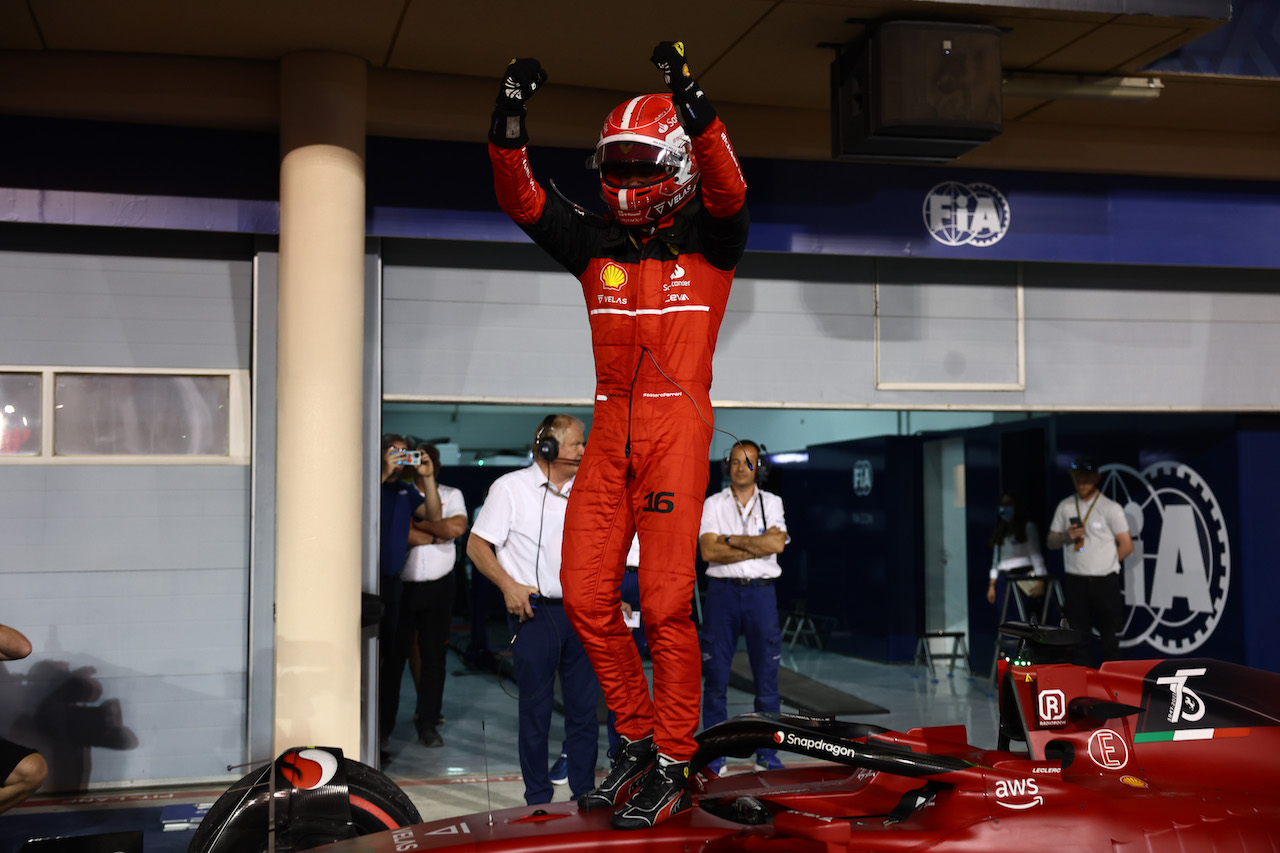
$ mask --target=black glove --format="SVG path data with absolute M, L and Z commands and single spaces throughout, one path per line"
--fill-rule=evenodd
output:
M 686 131 L 694 135 L 702 132 L 716 118 L 716 114 L 702 90 L 689 72 L 683 42 L 661 42 L 655 48 L 650 60 L 663 74 L 665 82 L 672 92 L 672 96 Z
M 548 75 L 536 58 L 512 59 L 508 65 L 497 96 L 488 138 L 496 145 L 505 148 L 521 148 L 529 141 L 525 125 L 525 116 L 528 99 L 548 80 Z

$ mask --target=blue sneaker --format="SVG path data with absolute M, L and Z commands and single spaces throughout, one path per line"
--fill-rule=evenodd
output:
M 777 770 L 784 769 L 785 765 L 777 758 L 776 752 L 770 750 L 758 752 L 756 756 L 755 770 L 760 771 Z
M 568 780 L 567 761 L 567 755 L 562 751 L 558 758 L 552 766 L 549 773 L 549 781 L 554 785 L 562 785 L 566 784 Z
M 723 776 L 726 760 L 724 757 L 718 757 L 709 762 L 706 766 L 706 769 L 712 771 L 718 776 Z

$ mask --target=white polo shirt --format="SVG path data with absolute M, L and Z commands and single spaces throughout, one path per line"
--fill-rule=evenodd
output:
M 516 582 L 536 587 L 544 598 L 563 598 L 560 576 L 562 539 L 569 493 L 573 482 L 572 478 L 558 491 L 535 463 L 526 468 L 506 474 L 494 481 L 472 529 L 475 534 L 494 545 L 499 564 Z
M 1067 497 L 1058 505 L 1049 531 L 1065 534 L 1070 526 L 1070 518 L 1078 516 L 1083 520 L 1085 529 L 1084 546 L 1080 551 L 1070 541 L 1063 546 L 1064 567 L 1067 574 L 1098 577 L 1117 572 L 1121 569 L 1115 536 L 1129 532 L 1128 520 L 1120 504 L 1097 492 L 1095 501 L 1079 501 L 1075 495 Z
M 783 531 L 787 530 L 781 497 L 756 488 L 745 507 L 739 504 L 729 487 L 707 498 L 704 504 L 699 535 L 710 533 L 721 535 L 761 535 L 770 527 L 777 527 Z M 757 579 L 778 577 L 782 573 L 775 553 L 764 557 L 759 557 L 728 564 L 709 562 L 707 572 L 708 577 Z M 791 542 L 788 534 L 786 541 Z
M 431 544 L 411 547 L 401 577 L 403 581 L 417 582 L 437 580 L 446 576 L 453 570 L 457 557 L 455 539 Z M 437 485 L 442 507 L 442 517 L 446 519 L 459 515 L 466 517 L 467 513 L 462 492 L 455 488 L 443 485 Z

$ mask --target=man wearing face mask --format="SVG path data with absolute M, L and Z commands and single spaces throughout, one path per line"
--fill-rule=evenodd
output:
M 1007 583 L 1016 583 L 1022 594 L 1031 600 L 1030 612 L 1038 616 L 1045 586 L 1042 579 L 1047 573 L 1036 525 L 1027 518 L 1019 499 L 1009 492 L 1001 496 L 997 511 L 997 518 L 989 543 L 993 551 L 986 599 L 991 605 L 997 602 L 997 583 L 1002 576 Z

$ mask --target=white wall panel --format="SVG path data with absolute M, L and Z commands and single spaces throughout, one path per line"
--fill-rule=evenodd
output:
M 8 663 L 8 672 L 25 676 L 8 718 L 13 738 L 44 751 L 58 777 L 49 784 L 72 786 L 225 776 L 225 766 L 242 761 L 247 644 L 248 472 L 247 467 L 167 466 L 109 467 L 9 466 L 0 482 L 0 539 L 8 545 L 0 573 L 9 607 L 3 620 L 26 634 L 35 650 L 27 660 Z M 91 764 L 83 767 L 66 756 L 85 737 Z M 160 736 L 176 726 L 186 731 L 186 742 Z
M 1280 362 L 1280 297 L 1260 271 L 810 257 L 748 256 L 733 287 L 714 363 L 713 400 L 734 405 L 810 407 L 964 409 L 1280 409 L 1280 389 L 1271 366 Z M 577 283 L 566 273 L 484 268 L 486 249 L 478 244 L 468 250 L 451 246 L 449 266 L 388 265 L 386 269 L 384 396 L 394 400 L 589 400 L 593 385 L 587 322 Z M 1023 348 L 1018 350 L 1018 281 L 1023 287 Z M 877 311 L 879 315 L 880 388 L 876 377 Z M 985 384 L 1005 386 L 998 390 L 973 390 Z
M 41 749 L 59 775 L 50 786 L 94 785 L 164 779 L 225 777 L 225 765 L 240 762 L 244 747 L 247 641 L 248 469 L 244 467 L 23 467 L 6 468 L 0 484 L 0 540 L 10 544 L 0 570 L 9 607 L 3 619 L 26 633 L 35 650 L 28 659 L 7 664 L 8 672 L 25 676 L 7 721 L 13 738 Z M 84 768 L 66 757 L 86 737 L 90 764 Z M 187 733 L 186 743 L 175 744 L 157 735 L 179 724 Z
M 0 253 L 0 364 L 31 364 L 153 367 L 208 367 L 248 369 L 249 363 L 249 329 L 251 281 L 251 262 L 243 261 L 66 254 L 4 251 Z
M 873 378 L 872 343 L 874 336 L 874 287 L 870 284 L 847 284 L 739 277 L 734 281 L 714 360 L 713 400 L 834 403 L 849 398 L 861 384 Z
M 566 273 L 385 266 L 384 270 L 383 387 L 387 395 L 426 395 L 459 399 L 536 397 L 589 400 L 594 393 L 594 369 L 590 353 L 589 332 L 579 284 Z
M 30 658 L 3 664 L 8 680 L 0 714 L 0 734 L 39 749 L 50 763 L 49 789 L 145 784 L 162 780 L 227 779 L 226 765 L 245 761 L 248 656 L 249 472 L 247 465 L 123 464 L 118 457 L 104 457 L 100 466 L 36 460 L 0 466 L 0 576 L 6 605 L 0 620 L 21 630 L 34 645 Z M 225 258 L 238 250 L 221 237 L 152 237 L 121 229 L 113 234 L 56 231 L 41 235 L 42 252 L 0 251 L 0 364 L 150 370 L 249 370 L 251 350 L 251 260 Z

